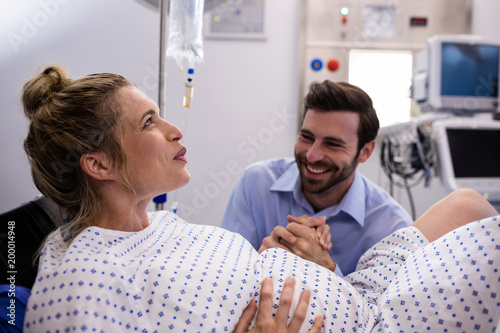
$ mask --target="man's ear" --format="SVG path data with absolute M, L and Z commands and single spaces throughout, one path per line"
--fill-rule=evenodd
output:
M 105 153 L 101 152 L 95 152 L 82 155 L 80 159 L 80 164 L 84 172 L 93 178 L 99 180 L 115 180 L 114 176 L 113 171 L 111 167 L 111 162 Z
M 361 150 L 358 159 L 358 161 L 361 163 L 365 162 L 371 155 L 375 147 L 376 142 L 374 141 L 376 140 L 372 140 L 368 142 L 367 142 Z

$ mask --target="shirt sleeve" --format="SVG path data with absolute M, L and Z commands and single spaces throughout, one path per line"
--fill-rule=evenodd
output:
M 336 269 L 335 267 L 334 273 L 340 276 L 341 277 L 345 276 L 344 275 L 341 270 L 339 266 L 339 264 L 338 266 L 336 262 L 335 265 L 336 263 Z
M 230 231 L 238 233 L 248 240 L 257 251 L 260 246 L 260 240 L 257 226 L 253 217 L 251 209 L 251 203 L 249 198 L 248 191 L 253 190 L 248 188 L 246 184 L 249 180 L 247 173 L 245 172 L 238 182 L 234 189 L 230 198 L 220 225 L 221 227 Z

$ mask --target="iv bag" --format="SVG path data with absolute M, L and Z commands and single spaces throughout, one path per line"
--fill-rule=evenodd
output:
M 187 62 L 189 68 L 193 68 L 195 63 L 203 61 L 203 47 L 202 28 L 203 22 L 204 0 L 170 0 L 169 15 L 169 34 L 167 48 L 167 56 L 176 60 L 179 69 L 183 70 L 184 66 L 183 62 Z

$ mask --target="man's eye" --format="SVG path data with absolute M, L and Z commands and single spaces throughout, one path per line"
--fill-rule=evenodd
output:
M 340 145 L 340 144 L 333 142 L 328 142 L 327 145 L 331 147 L 339 147 Z
M 310 141 L 314 139 L 309 135 L 303 134 L 302 135 L 301 133 L 301 137 L 303 140 Z
M 152 117 L 148 118 L 144 125 L 144 127 L 146 127 L 151 124 L 152 124 L 152 118 L 150 118 Z

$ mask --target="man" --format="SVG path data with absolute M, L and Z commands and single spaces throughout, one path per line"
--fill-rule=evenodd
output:
M 375 147 L 375 140 L 379 127 L 379 122 L 370 97 L 361 89 L 347 83 L 335 83 L 328 81 L 312 84 L 305 100 L 303 121 L 295 147 L 295 159 L 285 158 L 255 163 L 247 168 L 233 191 L 221 224 L 225 228 L 239 233 L 249 240 L 257 250 L 276 246 L 285 248 L 305 258 L 324 265 L 342 275 L 354 271 L 359 257 L 376 242 L 400 228 L 411 224 L 412 220 L 406 211 L 385 191 L 357 172 L 357 166 L 369 158 Z M 327 228 L 316 229 L 331 234 L 331 248 L 327 247 L 328 253 L 322 249 L 319 239 L 325 239 L 325 234 L 316 236 L 315 229 L 300 224 L 300 220 L 289 217 L 290 224 L 286 215 L 326 217 Z

